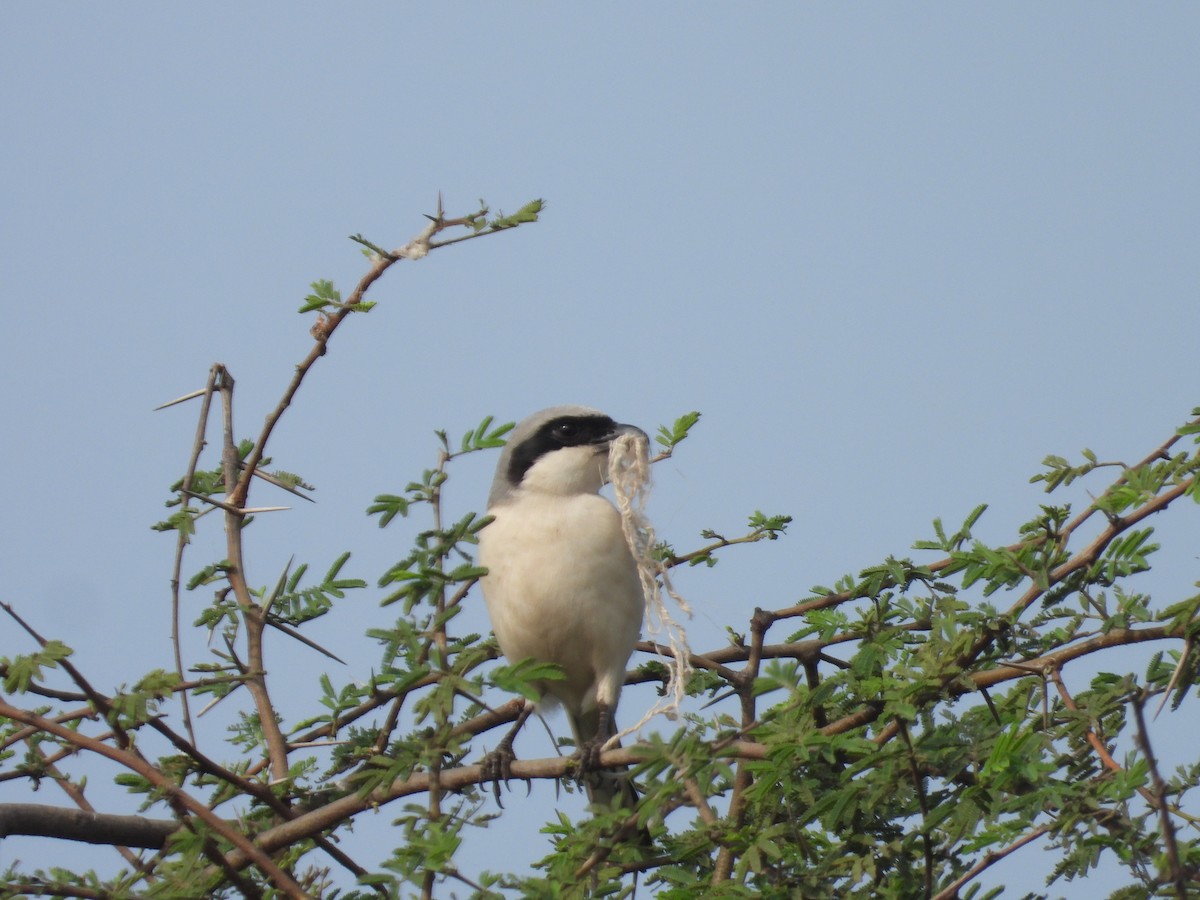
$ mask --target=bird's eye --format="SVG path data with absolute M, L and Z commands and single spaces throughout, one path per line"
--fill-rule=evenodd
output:
M 560 438 L 570 438 L 575 436 L 578 431 L 578 427 L 576 423 L 570 422 L 561 422 L 554 426 L 554 434 Z

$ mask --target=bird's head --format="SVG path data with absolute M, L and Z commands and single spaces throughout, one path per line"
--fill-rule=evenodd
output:
M 627 434 L 646 435 L 642 430 L 632 425 L 620 424 L 600 411 L 584 406 L 567 405 L 548 408 L 527 417 L 515 427 L 500 457 L 489 498 L 489 508 L 499 505 L 523 492 L 557 495 L 596 493 L 607 480 L 609 447 L 617 437 Z

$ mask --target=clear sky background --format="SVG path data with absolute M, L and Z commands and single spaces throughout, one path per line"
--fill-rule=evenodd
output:
M 724 623 L 743 628 L 754 606 L 779 607 L 929 535 L 933 516 L 956 525 L 977 502 L 993 504 L 977 531 L 984 540 L 1008 541 L 1044 497 L 1028 480 L 1048 452 L 1139 459 L 1200 405 L 1196 351 L 1200 288 L 1200 8 L 1183 4 L 603 4 L 6 4 L 0 7 L 0 263 L 6 293 L 2 457 L 7 483 L 0 593 L 44 633 L 68 642 L 103 689 L 170 663 L 168 608 L 173 539 L 149 530 L 187 461 L 197 409 L 150 410 L 202 384 L 212 362 L 225 362 L 237 379 L 238 434 L 254 434 L 311 342 L 298 308 L 311 280 L 328 277 L 347 291 L 366 265 L 349 233 L 397 247 L 419 230 L 442 190 L 449 214 L 470 211 L 480 196 L 506 212 L 537 196 L 549 203 L 542 223 L 400 264 L 375 290 L 376 311 L 345 324 L 276 434 L 271 455 L 318 486 L 319 504 L 259 521 L 248 537 L 251 582 L 272 584 L 292 554 L 321 570 L 344 548 L 357 551 L 349 569 L 372 582 L 404 552 L 414 524 L 381 531 L 363 514 L 375 493 L 397 492 L 435 458 L 435 428 L 461 434 L 488 414 L 510 421 L 552 403 L 585 402 L 650 430 L 693 408 L 705 414 L 695 434 L 659 472 L 653 515 L 661 535 L 685 550 L 707 526 L 733 535 L 754 509 L 796 517 L 785 541 L 735 551 L 712 572 L 686 572 L 679 584 L 696 609 L 692 646 L 719 646 Z M 352 664 L 339 672 L 311 653 L 278 655 L 296 694 L 279 699 L 293 718 L 321 672 L 361 678 L 379 658 L 361 632 L 392 620 L 372 587 L 327 619 L 316 634 Z M 501 868 L 547 852 L 537 828 L 558 801 L 540 787 L 471 851 L 479 866 Z M 1171 513 L 1155 587 L 1163 605 L 1186 595 L 1196 578 L 1195 521 Z M 111 867 L 115 854 L 15 839 L 0 846 L 0 864 L 91 858 Z M 464 460 L 449 500 L 454 511 L 482 508 L 495 456 Z M 991 882 L 1037 890 L 1045 869 L 1035 845 Z M 190 571 L 223 555 L 215 535 L 197 542 Z M 1166 728 L 1194 748 L 1200 728 L 1190 714 Z M 0 623 L 0 655 L 27 650 L 9 623 Z M 1096 886 L 1058 885 L 1053 895 L 1094 897 Z M 624 717 L 650 702 L 630 692 Z

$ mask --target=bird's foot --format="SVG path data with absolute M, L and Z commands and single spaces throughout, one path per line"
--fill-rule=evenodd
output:
M 601 768 L 601 757 L 605 742 L 599 738 L 594 738 L 580 744 L 572 758 L 575 763 L 575 774 L 581 779 L 594 774 Z
M 526 701 L 521 709 L 512 728 L 502 739 L 495 749 L 485 754 L 481 761 L 482 783 L 490 783 L 497 803 L 503 808 L 500 798 L 500 782 L 503 781 L 506 788 L 512 776 L 511 767 L 516 758 L 513 746 L 516 736 L 535 707 Z M 527 780 L 527 787 L 531 790 L 532 782 Z
M 486 784 L 490 783 L 498 805 L 503 808 L 500 789 L 501 781 L 506 788 L 512 776 L 511 767 L 516 758 L 511 741 L 505 739 L 495 749 L 485 754 L 480 763 L 482 772 L 482 783 Z

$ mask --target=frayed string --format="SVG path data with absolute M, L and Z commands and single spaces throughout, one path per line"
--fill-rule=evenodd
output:
M 641 720 L 612 739 L 608 744 L 615 744 L 621 737 L 635 732 L 661 712 L 671 719 L 677 718 L 691 671 L 690 652 L 685 629 L 672 616 L 663 597 L 664 593 L 672 599 L 680 611 L 690 618 L 693 613 L 685 599 L 673 589 L 666 567 L 652 556 L 656 534 L 644 512 L 650 485 L 649 443 L 645 437 L 627 434 L 614 440 L 609 456 L 609 479 L 612 484 L 625 538 L 637 565 L 646 602 L 645 624 L 648 635 L 654 638 L 662 634 L 672 653 L 667 662 L 670 677 L 664 697 L 645 714 Z

